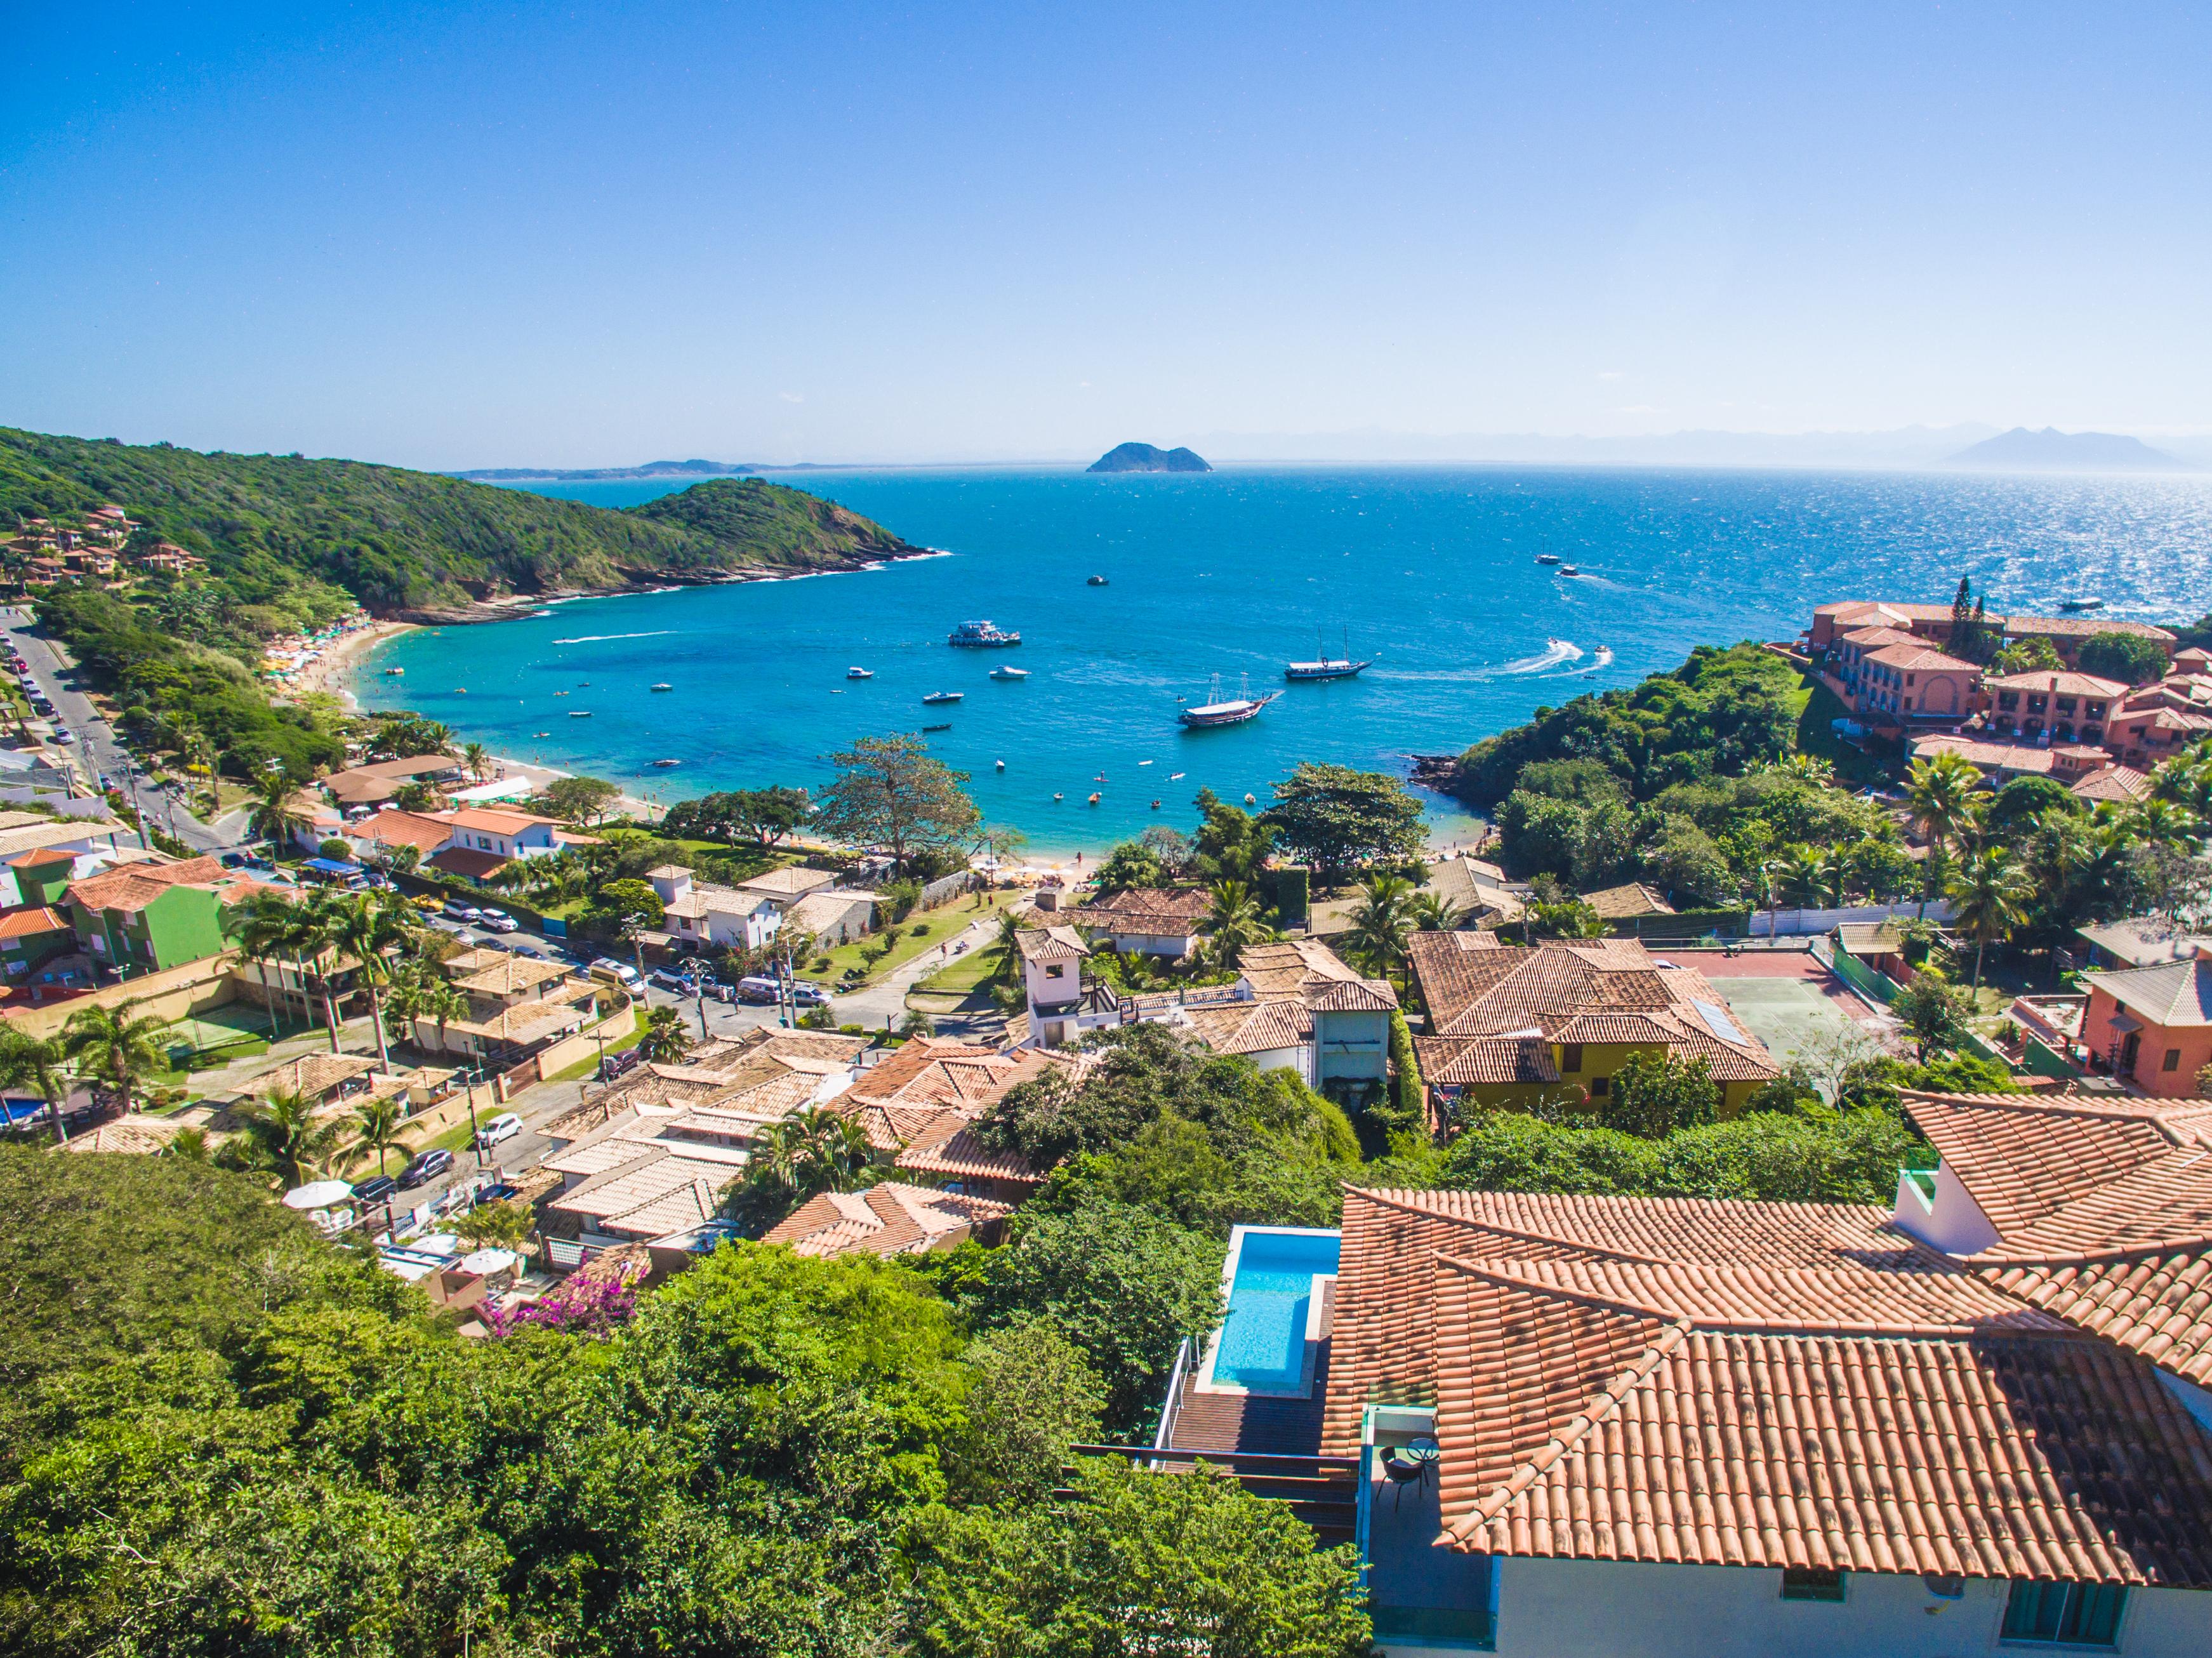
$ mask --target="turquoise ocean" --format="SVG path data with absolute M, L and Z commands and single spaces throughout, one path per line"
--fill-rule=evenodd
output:
M 355 687 L 366 706 L 411 708 L 507 756 L 605 777 L 662 802 L 718 788 L 825 781 L 828 755 L 853 738 L 950 722 L 928 744 L 969 779 L 988 820 L 1023 829 L 1036 853 L 1097 848 L 1161 822 L 1188 830 L 1197 788 L 1267 803 L 1271 785 L 1304 759 L 1405 772 L 1410 754 L 1451 751 L 1547 706 L 1676 665 L 1696 643 L 1791 638 L 1819 601 L 1861 597 L 1948 603 L 1964 573 L 1996 610 L 2047 610 L 2069 596 L 2101 595 L 2111 614 L 2163 622 L 2212 610 L 2212 479 L 2025 478 L 1935 475 L 1418 466 L 1230 466 L 1209 475 L 1092 476 L 1071 469 L 814 471 L 772 476 L 836 501 L 944 555 L 856 573 L 556 603 L 510 623 L 408 633 L 365 659 Z M 1244 726 L 1188 733 L 1176 714 L 1213 692 L 1285 691 Z M 1374 664 L 1355 681 L 1284 686 L 1282 663 L 1345 648 Z M 608 507 L 632 505 L 685 484 L 658 481 L 524 487 Z M 1005 651 L 952 650 L 945 635 L 971 617 L 1022 632 L 1023 646 Z M 1474 827 L 1457 806 L 1430 797 L 1432 838 L 1449 842 Z M 1534 562 L 1547 550 L 1582 570 L 1573 580 Z M 987 677 L 1002 662 L 1030 670 L 1022 683 Z M 950 708 L 923 708 L 923 695 L 963 692 Z

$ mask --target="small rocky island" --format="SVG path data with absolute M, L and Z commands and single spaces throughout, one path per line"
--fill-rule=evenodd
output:
M 1127 441 L 1112 449 L 1086 470 L 1094 473 L 1137 472 L 1208 472 L 1213 470 L 1206 461 L 1187 446 L 1164 450 L 1146 443 Z

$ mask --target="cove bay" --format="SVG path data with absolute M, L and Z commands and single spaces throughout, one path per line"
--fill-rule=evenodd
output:
M 1472 467 L 1249 465 L 1200 475 L 1087 475 L 1071 468 L 817 470 L 778 474 L 943 554 L 855 573 L 556 602 L 514 621 L 410 632 L 365 659 L 356 689 L 367 708 L 410 708 L 509 756 L 605 777 L 663 803 L 720 788 L 823 782 L 830 754 L 857 737 L 951 726 L 927 736 L 932 751 L 963 772 L 988 822 L 1019 828 L 1041 852 L 1098 848 L 1161 822 L 1187 829 L 1197 789 L 1259 799 L 1301 759 L 1406 773 L 1411 754 L 1450 752 L 1547 707 L 1677 665 L 1694 645 L 1794 637 L 1818 602 L 1862 596 L 1947 603 L 1963 574 L 2006 606 L 2045 613 L 2076 595 L 2103 597 L 2108 615 L 2161 622 L 2201 612 L 2212 589 L 2212 480 Z M 1176 724 L 1180 708 L 1221 695 L 1285 693 L 1249 724 L 1191 733 Z M 520 486 L 603 507 L 629 506 L 686 486 L 678 479 Z M 1373 664 L 1355 679 L 1285 686 L 1285 661 L 1344 652 Z M 956 651 L 945 641 L 957 623 L 981 617 L 1024 635 L 1018 649 Z M 1432 837 L 1449 842 L 1474 827 L 1457 804 L 1428 796 Z M 1029 671 L 1020 682 L 989 678 L 1001 664 Z M 1580 574 L 1535 562 L 1549 552 Z

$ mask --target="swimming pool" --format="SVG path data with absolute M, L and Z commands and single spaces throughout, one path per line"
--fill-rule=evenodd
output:
M 1340 1237 L 1335 1231 L 1239 1227 L 1232 1236 L 1227 1314 L 1212 1353 L 1205 1385 L 1252 1393 L 1304 1396 L 1312 1382 L 1310 1331 L 1314 1326 L 1318 1278 L 1334 1277 L 1339 1268 Z

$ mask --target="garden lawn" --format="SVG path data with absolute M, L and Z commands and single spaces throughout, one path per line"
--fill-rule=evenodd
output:
M 599 1053 L 596 1048 L 592 1055 L 557 1072 L 546 1081 L 555 1083 L 578 1079 L 595 1073 L 599 1062 Z M 624 1037 L 607 1042 L 605 1054 L 612 1054 L 626 1051 L 636 1046 L 645 1034 L 641 1026 Z
M 806 974 L 833 992 L 873 982 L 958 935 L 976 920 L 1025 902 L 1026 895 L 1017 890 L 987 892 L 983 908 L 975 908 L 972 896 L 965 896 L 949 905 L 915 913 L 901 926 L 901 935 L 887 956 L 871 965 L 863 954 L 864 947 L 872 950 L 882 939 L 879 933 L 830 950 L 830 967 L 815 969 L 819 955 L 810 957 Z M 866 976 L 845 987 L 842 978 L 848 967 L 866 967 Z M 927 929 L 921 937 L 915 934 L 916 926 Z
M 913 987 L 915 993 L 963 999 L 992 980 L 998 971 L 1001 962 L 999 950 L 986 944 L 961 956 Z

